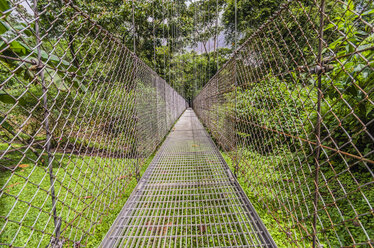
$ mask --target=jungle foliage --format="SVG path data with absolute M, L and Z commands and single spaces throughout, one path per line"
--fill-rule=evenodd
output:
M 315 64 L 319 40 L 317 33 L 319 20 L 314 1 L 298 1 L 289 8 L 289 15 L 281 22 L 270 25 L 259 35 L 254 35 L 279 7 L 283 0 L 257 0 L 161 1 L 73 0 L 74 5 L 89 15 L 91 19 L 110 33 L 113 39 L 109 40 L 100 29 L 92 29 L 90 24 L 62 1 L 40 0 L 35 8 L 42 13 L 39 22 L 42 36 L 37 38 L 33 12 L 13 1 L 0 0 L 1 19 L 0 24 L 0 94 L 1 152 L 9 149 L 8 143 L 14 143 L 17 149 L 9 153 L 3 166 L 12 169 L 1 173 L 1 181 L 13 184 L 10 171 L 26 156 L 25 164 L 39 161 L 34 181 L 38 180 L 45 172 L 46 161 L 45 146 L 47 133 L 41 130 L 47 115 L 51 126 L 51 148 L 65 165 L 69 163 L 68 158 L 60 157 L 61 148 L 86 152 L 96 150 L 113 152 L 113 156 L 104 159 L 104 164 L 111 162 L 120 164 L 117 154 L 125 154 L 126 163 L 133 164 L 132 155 L 138 144 L 133 129 L 137 122 L 135 115 L 136 108 L 134 100 L 137 93 L 130 73 L 137 66 L 127 59 L 133 51 L 182 95 L 187 99 L 193 99 L 216 73 L 229 75 L 232 71 L 218 71 L 226 63 L 234 63 L 238 71 L 251 71 L 240 78 L 230 78 L 236 82 L 235 89 L 224 93 L 214 108 L 219 114 L 215 130 L 210 130 L 214 137 L 220 131 L 229 133 L 241 144 L 238 148 L 241 153 L 239 181 L 258 209 L 268 204 L 267 210 L 260 211 L 280 245 L 285 245 L 291 240 L 310 246 L 311 226 L 303 230 L 291 220 L 288 212 L 278 201 L 277 194 L 291 201 L 301 199 L 304 192 L 312 192 L 308 185 L 313 185 L 314 157 L 314 146 L 295 141 L 294 137 L 316 143 L 315 131 L 318 115 L 316 109 L 317 96 L 316 84 L 321 76 L 323 94 L 321 109 L 321 141 L 324 146 L 335 148 L 321 153 L 321 181 L 328 185 L 321 190 L 321 197 L 327 204 L 340 206 L 348 220 L 342 220 L 342 214 L 335 210 L 322 212 L 319 225 L 328 228 L 318 235 L 322 244 L 333 247 L 350 245 L 353 237 L 357 243 L 366 241 L 373 233 L 372 215 L 357 216 L 356 212 L 369 212 L 368 202 L 374 204 L 372 166 L 337 154 L 336 150 L 374 161 L 373 145 L 374 123 L 374 63 L 374 36 L 372 28 L 374 21 L 374 4 L 368 0 L 344 0 L 344 5 L 332 0 L 326 0 L 327 20 L 323 28 L 324 34 L 322 58 L 332 70 L 321 75 L 309 72 L 309 66 Z M 299 191 L 276 190 L 272 193 L 264 191 L 264 179 L 268 185 L 293 183 L 293 178 L 304 178 L 303 171 L 308 171 L 306 180 Z M 145 96 L 137 104 L 140 109 L 153 101 L 162 102 L 153 89 L 140 83 Z M 246 50 L 230 60 L 235 45 L 243 44 L 248 37 L 253 37 Z M 76 122 L 85 127 L 98 126 L 93 132 L 94 141 L 81 134 Z M 116 52 L 119 45 L 112 40 L 118 40 L 131 51 L 119 56 Z M 284 164 L 296 165 L 295 170 L 281 171 Z M 19 185 L 5 190 L 15 195 L 21 189 Z M 304 213 L 313 208 L 310 200 L 300 211 Z M 344 188 L 354 193 L 337 203 L 335 199 L 346 196 Z M 125 71 L 128 82 L 116 75 L 119 70 Z M 108 229 L 99 225 L 97 234 L 102 236 Z M 236 156 L 233 151 L 221 144 L 231 158 Z M 15 171 L 24 177 L 32 168 Z M 44 76 L 40 74 L 39 61 L 45 65 Z M 116 115 L 112 109 L 122 109 L 126 114 Z M 367 200 L 361 200 L 360 191 L 365 189 Z M 225 47 L 218 47 L 219 39 L 226 39 Z M 273 216 L 279 217 L 278 225 L 272 224 Z M 236 20 L 239 40 L 234 39 Z M 126 140 L 117 151 L 115 145 L 122 140 Z M 153 121 L 146 133 L 152 135 Z M 311 223 L 309 214 L 303 223 Z M 343 223 L 334 229 L 331 223 Z M 80 158 L 73 157 L 74 163 L 80 163 Z M 111 138 L 112 143 L 99 141 Z M 8 198 L 3 204 L 13 204 Z M 91 165 L 82 163 L 84 170 Z M 48 113 L 42 103 L 52 110 Z M 130 189 L 135 182 L 129 179 Z M 362 232 L 362 225 L 368 232 Z M 44 39 L 39 47 L 39 39 Z M 260 173 L 252 173 L 257 168 Z
M 276 221 L 273 226 L 287 235 L 278 241 L 283 247 L 296 246 L 311 247 L 313 234 L 313 215 L 316 186 L 316 173 L 318 178 L 317 225 L 317 240 L 323 247 L 345 247 L 355 243 L 367 246 L 374 234 L 371 207 L 374 201 L 373 188 L 373 177 L 374 89 L 374 36 L 373 32 L 374 6 L 372 1 L 349 1 L 338 4 L 334 1 L 326 1 L 326 14 L 323 29 L 321 60 L 326 69 L 323 73 L 316 72 L 318 62 L 320 17 L 316 3 L 295 1 L 290 3 L 279 15 L 260 29 L 249 30 L 241 37 L 251 36 L 250 40 L 241 47 L 234 59 L 209 82 L 199 101 L 200 115 L 206 123 L 216 141 L 231 159 L 240 181 L 254 202 L 258 202 L 268 215 L 259 209 L 263 219 L 268 219 L 270 214 Z M 320 133 L 321 151 L 317 156 L 317 122 L 321 123 Z M 318 86 L 321 81 L 320 115 L 318 111 Z M 222 93 L 214 96 L 217 77 Z M 232 81 L 238 82 L 234 88 Z M 232 73 L 234 67 L 238 74 Z M 274 237 L 280 236 L 275 232 Z

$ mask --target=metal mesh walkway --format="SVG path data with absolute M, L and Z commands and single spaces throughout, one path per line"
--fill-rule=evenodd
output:
M 141 180 L 129 199 L 101 245 L 105 247 L 152 247 L 264 247 L 275 247 L 274 243 L 242 190 L 232 175 L 221 155 L 192 110 L 188 109 L 179 120 L 161 147 Z

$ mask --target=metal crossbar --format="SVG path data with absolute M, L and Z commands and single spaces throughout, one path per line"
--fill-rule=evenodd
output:
M 192 110 L 188 109 L 176 124 L 157 153 L 143 177 L 129 199 L 101 245 L 103 247 L 244 247 L 277 247 L 253 208 L 245 194 L 236 181 L 223 158 Z
M 0 146 L 0 245 L 12 247 L 70 247 L 91 246 L 97 226 L 103 227 L 109 212 L 115 212 L 117 208 L 122 206 L 125 192 L 135 183 L 146 160 L 150 157 L 174 123 L 186 107 L 186 101 L 160 77 L 124 46 L 122 42 L 92 20 L 69 0 L 63 4 L 57 1 L 1 1 L 1 14 L 0 67 L 1 73 L 0 96 Z
M 263 25 L 236 51 L 234 55 L 205 86 L 194 100 L 193 105 L 197 115 L 208 129 L 216 142 L 230 157 L 235 168 L 235 174 L 255 196 L 253 200 L 266 210 L 266 214 L 275 220 L 266 227 L 283 232 L 279 242 L 285 247 L 293 246 L 314 247 L 374 247 L 374 100 L 374 38 L 374 1 L 338 0 L 304 1 L 289 1 L 268 21 Z

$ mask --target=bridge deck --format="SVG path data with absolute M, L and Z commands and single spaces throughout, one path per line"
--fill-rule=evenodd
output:
M 216 147 L 192 110 L 188 109 L 181 117 L 155 156 L 145 174 L 130 197 L 102 243 L 102 247 L 260 247 L 275 247 L 274 243 L 244 193 L 231 173 Z

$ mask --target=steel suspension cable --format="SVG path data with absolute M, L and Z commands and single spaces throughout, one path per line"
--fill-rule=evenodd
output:
M 154 11 L 156 7 L 155 0 L 153 0 L 152 3 L 153 7 L 152 5 L 152 22 L 153 30 L 152 29 L 153 36 L 153 59 L 154 71 L 157 72 L 157 68 L 156 53 L 156 42 L 155 25 L 155 18 Z
M 135 55 L 136 53 L 136 33 L 135 18 L 135 12 L 134 8 L 135 8 L 134 4 L 134 0 L 132 0 L 132 22 L 134 34 L 133 35 L 133 50 Z
M 168 80 L 171 86 L 173 86 L 171 79 L 171 51 L 172 53 L 171 46 L 171 37 L 170 39 L 171 31 L 170 29 L 171 25 L 170 17 L 171 13 L 171 10 L 169 10 L 170 6 L 170 3 L 169 3 L 167 8 L 167 12 L 168 34 L 167 42 L 168 46 L 168 53 L 169 59 L 168 68 L 169 66 L 168 75 Z
M 219 39 L 218 41 L 219 35 L 218 30 L 218 26 L 219 20 L 218 22 L 219 17 L 218 6 L 218 0 L 216 0 L 216 31 L 215 44 L 216 60 L 216 67 L 217 67 L 216 71 L 218 71 L 219 65 Z
M 236 52 L 238 45 L 237 46 L 238 41 L 238 34 L 237 27 L 238 29 L 237 24 L 237 0 L 235 0 L 235 35 L 234 42 L 235 46 L 234 49 Z
M 163 56 L 163 75 L 165 79 L 166 77 L 166 47 L 167 43 L 165 44 L 164 45 L 165 39 L 165 12 L 164 12 L 166 8 L 165 9 L 164 0 L 162 0 L 162 32 L 162 38 Z
M 198 43 L 196 39 L 196 29 L 197 25 L 196 20 L 196 4 L 194 4 L 194 12 L 193 29 L 193 33 L 194 37 L 193 38 L 193 42 L 194 46 L 196 46 L 195 50 L 193 54 L 194 54 L 193 58 L 194 74 L 194 97 L 198 96 L 197 95 L 197 86 L 198 78 L 196 74 L 196 60 L 195 56 L 198 52 Z M 191 5 L 194 3 L 196 3 L 196 1 L 191 0 Z

